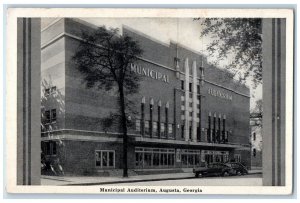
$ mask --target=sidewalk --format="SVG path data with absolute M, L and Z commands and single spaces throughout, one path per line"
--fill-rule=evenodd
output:
M 193 173 L 171 173 L 169 174 L 165 174 L 145 175 L 141 175 L 131 176 L 127 178 L 119 177 L 110 177 L 88 176 L 46 176 L 42 175 L 41 178 L 41 184 L 44 185 L 67 185 L 71 186 L 82 185 L 99 185 L 110 184 L 125 183 L 140 182 L 155 181 L 172 180 L 187 179 L 191 179 L 195 177 Z M 251 170 L 248 175 L 257 174 L 262 174 L 262 170 Z

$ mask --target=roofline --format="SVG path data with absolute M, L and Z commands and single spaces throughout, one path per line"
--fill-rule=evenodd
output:
M 126 25 L 122 24 L 122 35 L 123 33 L 123 28 L 124 28 L 137 34 L 142 36 L 143 37 L 155 42 L 167 47 L 168 48 L 170 48 L 170 43 L 166 43 L 159 40 L 146 34 L 131 27 Z

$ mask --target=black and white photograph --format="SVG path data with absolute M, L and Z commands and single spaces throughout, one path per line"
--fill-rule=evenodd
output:
M 293 10 L 285 9 L 269 10 L 225 9 L 216 11 L 212 9 L 86 9 L 50 9 L 44 12 L 40 9 L 24 9 L 8 9 L 8 43 L 12 42 L 8 55 L 7 66 L 8 89 L 7 102 L 7 128 L 12 129 L 7 140 L 7 191 L 14 193 L 51 193 L 142 194 L 274 194 L 291 194 L 293 174 L 293 29 Z

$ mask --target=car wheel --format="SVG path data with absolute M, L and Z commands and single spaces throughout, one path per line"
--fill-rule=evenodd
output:
M 241 176 L 242 175 L 241 171 L 237 171 L 236 174 L 237 176 Z
M 223 177 L 229 176 L 229 175 L 228 171 L 224 171 L 223 173 Z
M 199 173 L 195 173 L 195 177 L 198 178 L 199 177 L 203 177 L 203 175 L 200 171 Z

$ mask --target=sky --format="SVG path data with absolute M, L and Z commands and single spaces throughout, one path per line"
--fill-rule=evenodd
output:
M 188 47 L 193 50 L 203 53 L 208 56 L 207 58 L 209 62 L 215 59 L 209 56 L 206 50 L 206 46 L 213 40 L 209 36 L 201 38 L 200 35 L 202 29 L 199 21 L 196 21 L 190 18 L 81 18 L 81 20 L 88 22 L 97 26 L 101 26 L 105 25 L 106 27 L 119 28 L 122 35 L 122 26 L 124 25 L 128 26 L 149 36 L 154 39 L 163 43 L 168 44 L 172 41 L 178 42 L 178 43 Z M 254 89 L 251 84 L 251 79 L 246 81 L 246 85 L 250 88 L 250 93 L 251 97 L 250 102 L 250 109 L 255 108 L 255 101 L 262 98 L 262 85 L 258 86 L 258 88 Z M 220 68 L 222 68 L 222 64 L 220 64 Z

